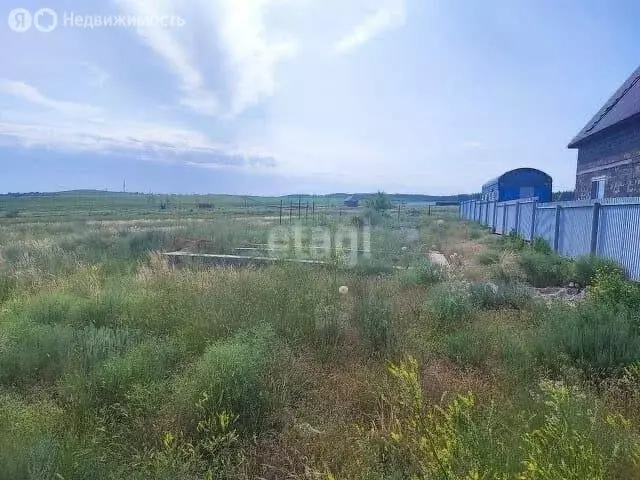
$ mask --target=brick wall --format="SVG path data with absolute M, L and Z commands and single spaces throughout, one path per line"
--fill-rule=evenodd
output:
M 605 189 L 605 197 L 640 196 L 640 119 L 635 121 L 606 134 L 600 135 L 579 148 L 576 181 L 576 199 L 590 198 L 592 177 L 606 176 Z

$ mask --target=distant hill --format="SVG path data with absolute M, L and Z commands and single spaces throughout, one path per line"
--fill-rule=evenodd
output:
M 54 196 L 94 196 L 115 195 L 113 196 L 122 195 L 142 195 L 138 193 L 126 193 L 103 190 L 81 189 L 73 190 L 53 192 L 10 192 L 6 194 L 0 194 L 0 196 L 21 197 L 38 197 L 45 196 L 49 197 Z
M 147 195 L 170 195 L 183 196 L 180 194 L 168 194 L 164 193 L 152 194 L 147 194 L 132 192 L 123 192 L 89 189 L 72 190 L 53 192 L 10 192 L 6 194 L 0 194 L 0 197 L 40 197 L 45 196 L 49 197 L 56 196 L 124 196 Z M 340 201 L 352 195 L 355 195 L 361 198 L 366 198 L 375 194 L 375 192 L 367 193 L 334 193 L 323 195 L 299 194 L 291 194 L 278 197 L 270 196 L 236 195 L 228 195 L 202 194 L 202 196 L 215 196 L 232 198 L 234 197 L 258 200 L 260 199 L 273 198 L 296 200 L 301 199 L 323 198 Z M 475 196 L 467 194 L 449 195 L 401 194 L 388 194 L 391 200 L 395 202 L 417 203 L 436 202 L 458 202 L 468 200 Z M 193 195 L 183 195 L 186 196 L 195 196 Z

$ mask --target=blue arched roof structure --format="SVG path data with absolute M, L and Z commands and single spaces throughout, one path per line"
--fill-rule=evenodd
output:
M 521 168 L 509 171 L 483 185 L 482 190 L 483 198 L 487 200 L 498 201 L 504 201 L 535 197 L 541 202 L 547 202 L 551 201 L 552 189 L 552 177 L 542 171 L 532 168 Z

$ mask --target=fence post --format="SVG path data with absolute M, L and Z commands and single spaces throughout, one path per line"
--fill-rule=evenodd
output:
M 559 240 L 560 226 L 561 210 L 561 206 L 557 204 L 556 208 L 555 217 L 554 240 L 553 250 L 557 253 L 559 249 Z
M 533 244 L 534 238 L 535 240 L 536 223 L 537 203 L 535 199 L 532 202 L 532 208 L 531 223 L 530 240 Z
M 507 234 L 506 232 L 507 212 L 507 205 L 505 204 L 502 205 L 503 209 L 503 213 L 502 228 L 502 235 L 506 235 Z
M 496 232 L 497 222 L 497 201 L 493 201 L 493 215 L 491 227 L 492 231 L 492 233 L 495 233 Z
M 520 215 L 520 202 L 516 200 L 515 224 L 515 229 L 516 235 L 520 235 L 519 227 Z
M 599 221 L 600 217 L 601 205 L 598 201 L 593 206 L 593 210 L 592 225 L 591 234 L 590 255 L 596 255 L 597 251 L 598 236 L 599 230 Z

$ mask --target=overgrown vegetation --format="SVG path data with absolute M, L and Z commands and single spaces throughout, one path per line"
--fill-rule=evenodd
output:
M 0 220 L 0 479 L 198 479 L 481 479 L 623 479 L 640 477 L 640 315 L 640 291 L 613 263 L 590 257 L 571 261 L 557 257 L 541 239 L 529 245 L 516 238 L 497 239 L 478 227 L 455 220 L 455 209 L 433 209 L 431 216 L 419 208 L 400 220 L 379 212 L 380 223 L 372 226 L 371 257 L 353 269 L 333 260 L 323 267 L 283 263 L 260 268 L 201 267 L 172 268 L 158 251 L 183 248 L 233 254 L 237 247 L 267 242 L 270 227 L 279 226 L 278 213 L 211 220 L 203 208 L 193 218 L 137 219 L 108 222 L 82 220 L 27 222 L 28 212 L 16 219 Z M 570 281 L 589 288 L 584 299 L 570 303 L 538 299 L 532 286 L 567 285 Z M 366 213 L 324 215 L 322 223 L 332 231 L 347 226 L 363 227 Z M 448 269 L 426 261 L 428 250 L 440 250 L 452 263 Z

